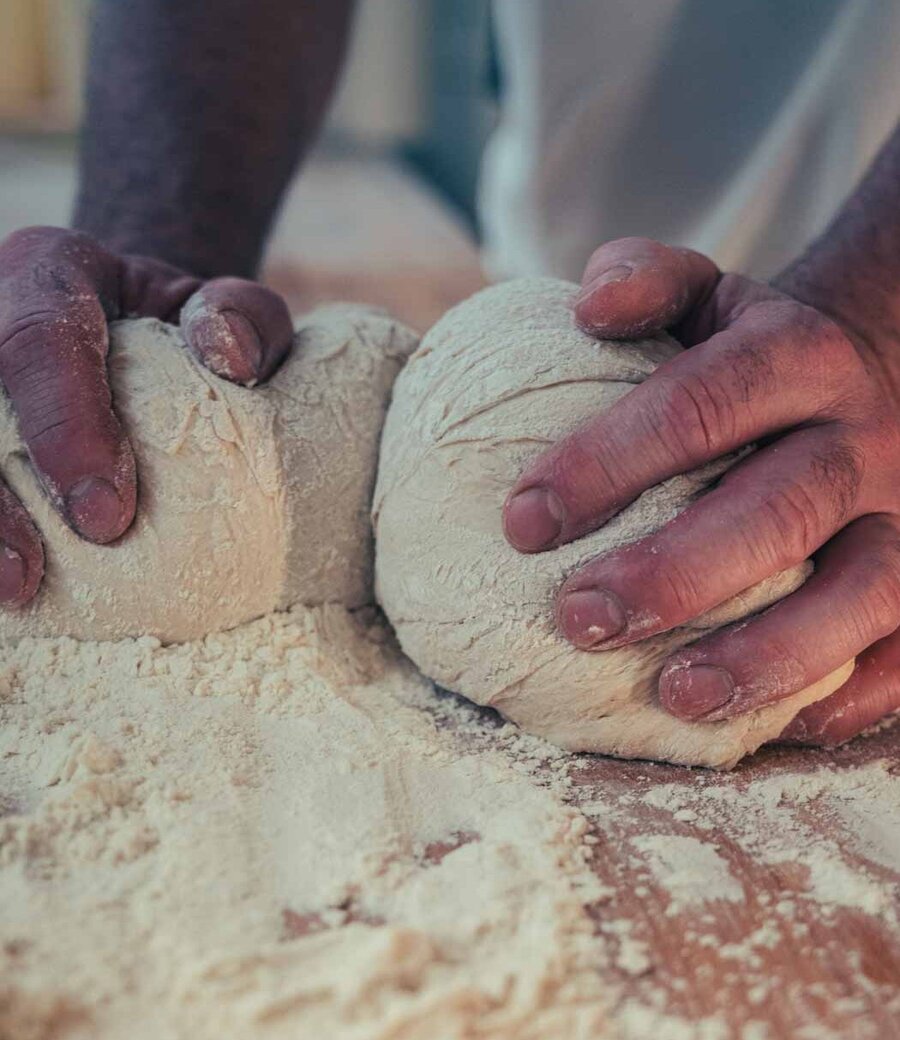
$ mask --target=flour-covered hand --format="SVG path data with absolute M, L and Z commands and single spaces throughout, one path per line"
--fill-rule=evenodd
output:
M 648 488 L 668 478 L 755 442 L 759 448 L 733 466 L 710 492 L 658 532 L 585 565 L 570 577 L 558 596 L 558 624 L 563 635 L 579 648 L 601 652 L 680 626 L 758 582 L 812 556 L 816 570 L 800 590 L 755 618 L 695 642 L 669 658 L 659 680 L 661 704 L 681 719 L 714 721 L 732 717 L 799 692 L 859 654 L 860 664 L 845 688 L 799 718 L 790 736 L 824 743 L 836 743 L 900 705 L 900 507 L 900 406 L 891 377 L 864 344 L 823 312 L 772 286 L 719 271 L 708 257 L 641 238 L 604 244 L 591 258 L 573 316 L 587 332 L 606 339 L 632 338 L 666 329 L 686 348 L 608 410 L 538 457 L 521 476 L 505 504 L 506 538 L 521 552 L 541 552 L 594 530 Z
M 137 492 L 134 458 L 128 439 L 116 415 L 106 371 L 109 320 L 130 316 L 181 322 L 186 341 L 201 362 L 218 376 L 250 386 L 272 373 L 289 348 L 293 332 L 286 304 L 271 291 L 243 279 L 220 278 L 206 282 L 156 259 L 113 253 L 84 233 L 49 227 L 32 227 L 14 233 L 0 244 L 0 385 L 10 401 L 37 477 L 59 513 L 79 536 L 99 544 L 112 542 L 126 531 L 135 515 Z M 16 607 L 29 601 L 37 591 L 44 572 L 44 555 L 39 530 L 0 476 L 0 605 Z

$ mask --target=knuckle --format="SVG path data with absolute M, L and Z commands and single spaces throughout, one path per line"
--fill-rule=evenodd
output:
M 787 488 L 776 489 L 770 493 L 762 507 L 762 521 L 758 529 L 759 535 L 753 547 L 759 559 L 768 566 L 780 567 L 804 559 L 818 544 L 818 534 L 822 526 L 819 504 L 801 484 Z M 751 525 L 750 530 L 754 529 L 756 525 Z
M 863 366 L 859 355 L 850 339 L 835 321 L 817 309 L 798 303 L 791 317 L 791 328 L 795 335 L 801 361 L 806 371 L 815 371 L 824 385 L 839 385 L 842 391 L 847 391 L 846 380 L 849 375 L 863 372 Z
M 746 405 L 770 394 L 777 388 L 778 382 L 775 364 L 767 343 L 743 341 L 739 348 L 727 357 L 729 395 Z
M 45 291 L 70 291 L 73 271 L 91 265 L 101 251 L 97 242 L 85 233 L 52 226 L 30 226 L 14 230 L 0 242 L 0 259 L 6 275 L 22 271 L 29 273 L 34 288 Z
M 844 438 L 833 444 L 826 450 L 816 453 L 812 460 L 812 479 L 816 492 L 817 501 L 823 494 L 828 504 L 828 518 L 835 526 L 841 526 L 852 516 L 858 501 L 865 474 L 866 464 L 865 451 L 858 445 Z M 813 496 L 807 496 L 811 501 Z
M 891 634 L 900 624 L 900 533 L 895 533 L 893 539 L 885 542 L 870 560 L 868 581 L 869 589 L 864 601 L 867 618 L 866 634 L 870 641 Z
M 650 554 L 635 571 L 629 584 L 634 588 L 642 590 L 642 600 L 653 607 L 641 616 L 635 618 L 634 625 L 636 632 L 642 627 L 655 630 L 672 626 L 695 616 L 704 609 L 703 588 L 696 574 L 669 558 L 661 567 L 658 556 Z
M 844 368 L 855 365 L 859 357 L 849 338 L 835 321 L 822 313 L 809 307 L 802 307 L 807 317 L 810 337 L 832 366 L 836 364 Z
M 783 566 L 802 560 L 820 547 L 835 530 L 844 526 L 855 514 L 864 473 L 864 456 L 856 446 L 846 442 L 839 442 L 811 456 L 808 474 L 788 485 L 769 489 L 760 507 L 760 523 L 748 525 L 747 530 L 753 533 L 753 548 L 760 561 L 770 565 Z
M 874 563 L 875 572 L 895 598 L 895 602 L 900 606 L 900 532 L 892 524 L 890 537 L 885 539 L 875 554 Z
M 736 416 L 728 394 L 718 393 L 718 388 L 699 372 L 675 377 L 664 377 L 659 380 L 659 393 L 655 408 L 648 410 L 650 431 L 667 455 L 699 461 L 718 451 L 720 445 L 731 436 L 736 428 Z
M 754 313 L 765 308 L 765 324 L 786 349 L 782 377 L 802 379 L 810 391 L 811 398 L 834 397 L 835 393 L 846 394 L 848 377 L 855 377 L 864 370 L 858 354 L 849 338 L 837 323 L 819 310 L 791 299 L 781 299 L 751 305 Z
M 14 252 L 27 251 L 38 245 L 44 245 L 65 240 L 72 233 L 65 229 L 51 226 L 32 225 L 16 229 L 7 235 L 0 244 L 0 248 L 4 253 L 8 251 Z
M 57 442 L 67 440 L 69 434 L 81 429 L 84 416 L 69 403 L 61 403 L 50 398 L 49 394 L 32 404 L 27 414 L 20 419 L 21 433 L 24 439 L 36 450 L 49 441 Z
M 30 382 L 34 378 L 42 379 L 64 365 L 64 355 L 59 349 L 60 341 L 70 339 L 73 326 L 68 322 L 65 315 L 52 309 L 34 309 L 14 316 L 4 326 L 0 340 L 0 375 L 6 383 Z
M 101 289 L 106 295 L 113 291 L 118 269 L 113 257 L 92 237 L 82 232 L 55 227 L 34 226 L 19 229 L 9 234 L 0 244 L 0 276 L 12 281 L 16 300 L 34 295 L 38 298 L 51 294 L 76 303 L 84 297 L 94 295 Z
M 658 571 L 655 566 L 647 577 L 648 583 L 655 579 L 659 585 L 661 594 L 660 603 L 662 608 L 659 614 L 663 620 L 667 616 L 680 621 L 693 617 L 701 608 L 702 599 L 701 591 L 696 578 L 681 568 L 664 568 Z
M 47 367 L 49 345 L 53 342 L 54 330 L 61 317 L 54 311 L 37 309 L 15 315 L 4 326 L 0 340 L 0 376 L 11 392 L 23 382 L 27 383 L 36 375 L 40 375 Z
M 108 345 L 107 325 L 100 301 L 95 296 L 83 295 L 67 301 L 65 306 L 54 307 L 39 299 L 8 317 L 0 329 L 0 377 L 8 384 L 20 378 L 45 377 L 70 371 L 86 353 L 105 355 Z
M 745 693 L 750 693 L 762 703 L 781 698 L 804 688 L 811 680 L 803 648 L 789 631 L 777 632 L 767 631 L 763 637 L 749 635 L 746 646 L 754 648 L 749 660 L 759 662 L 743 679 L 740 683 Z
M 848 707 L 841 709 L 836 709 L 835 714 L 820 721 L 811 734 L 812 741 L 826 748 L 835 748 L 856 736 L 865 728 L 865 723 L 857 718 L 856 714 Z
M 566 503 L 575 507 L 579 511 L 589 503 L 611 499 L 618 500 L 626 491 L 622 481 L 608 461 L 602 448 L 602 437 L 598 437 L 595 431 L 585 430 L 564 442 L 549 460 L 548 472 L 549 482 Z

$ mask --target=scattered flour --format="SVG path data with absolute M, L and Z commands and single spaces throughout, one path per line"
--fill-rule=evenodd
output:
M 384 640 L 384 630 L 332 607 L 275 615 L 194 644 L 166 648 L 149 638 L 105 644 L 26 639 L 4 657 L 0 675 L 0 1037 L 7 1038 L 314 1038 L 433 1038 L 436 1021 L 447 1035 L 505 1037 L 597 1037 L 609 1003 L 596 968 L 605 954 L 583 907 L 603 894 L 586 863 L 583 818 L 563 803 L 551 761 L 560 753 L 503 725 L 501 739 L 490 740 L 474 709 L 440 700 Z
M 688 1022 L 632 1002 L 627 1002 L 620 1010 L 619 1024 L 621 1040 L 649 1040 L 656 1037 L 660 1040 L 732 1040 L 733 1034 L 727 1024 L 717 1019 L 704 1019 Z
M 646 805 L 670 811 L 675 819 L 690 820 L 693 826 L 710 829 L 726 826 L 759 862 L 778 868 L 785 865 L 801 869 L 805 878 L 805 897 L 817 903 L 824 913 L 835 907 L 856 910 L 896 921 L 900 905 L 897 872 L 900 861 L 900 816 L 897 805 L 897 784 L 893 762 L 878 760 L 856 767 L 819 770 L 805 774 L 775 774 L 740 785 L 698 785 L 668 784 L 656 786 L 643 797 Z M 824 837 L 821 828 L 812 829 L 808 815 L 812 811 L 832 824 L 833 837 Z
M 105 643 L 25 639 L 0 662 L 0 1039 L 5 1040 L 321 1040 L 767 1040 L 762 1020 L 731 1028 L 728 994 L 741 991 L 755 1021 L 793 984 L 771 976 L 765 956 L 787 938 L 803 950 L 807 931 L 797 907 L 808 906 L 823 920 L 845 909 L 868 914 L 897 934 L 897 781 L 894 762 L 756 777 L 752 770 L 726 778 L 687 773 L 683 782 L 656 784 L 636 770 L 625 793 L 576 780 L 591 760 L 573 757 L 426 683 L 400 655 L 376 616 L 329 606 L 273 615 L 193 644 L 165 647 L 152 638 Z M 666 929 L 674 929 L 697 960 L 668 964 L 642 920 L 621 902 L 623 889 L 652 908 L 660 890 L 669 901 Z M 793 871 L 783 896 L 745 888 L 730 865 L 738 851 L 765 872 Z M 725 1003 L 677 1005 L 693 970 L 706 972 Z M 615 888 L 599 884 L 594 868 L 611 850 L 627 871 Z M 737 922 L 724 943 L 713 912 Z M 826 841 L 809 814 L 835 821 Z M 643 812 L 643 833 L 627 830 Z M 816 999 L 838 1003 L 827 987 Z
M 632 842 L 644 855 L 646 862 L 657 881 L 664 887 L 671 897 L 669 912 L 677 912 L 688 906 L 719 900 L 739 902 L 744 899 L 744 887 L 733 877 L 727 863 L 713 846 L 693 837 L 669 834 L 639 836 Z

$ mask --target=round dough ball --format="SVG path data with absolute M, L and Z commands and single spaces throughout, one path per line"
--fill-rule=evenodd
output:
M 732 721 L 688 724 L 671 717 L 658 706 L 656 683 L 667 654 L 711 629 L 761 609 L 797 588 L 811 568 L 807 565 L 782 574 L 736 597 L 699 621 L 626 648 L 597 653 L 578 651 L 559 636 L 554 625 L 554 596 L 565 578 L 585 561 L 656 530 L 690 504 L 735 458 L 725 459 L 651 489 L 602 528 L 572 544 L 535 555 L 520 555 L 504 541 L 500 511 L 507 493 L 528 460 L 588 418 L 608 408 L 680 348 L 667 337 L 631 343 L 600 343 L 576 329 L 569 304 L 576 287 L 556 280 L 527 279 L 488 289 L 448 313 L 426 336 L 397 381 L 384 432 L 373 514 L 376 537 L 376 593 L 406 653 L 432 680 L 479 703 L 492 706 L 526 729 L 571 750 L 726 767 L 778 734 L 801 707 L 834 691 L 848 674 L 849 666 L 789 700 Z
M 196 362 L 185 347 L 178 329 L 155 320 L 127 320 L 112 325 L 109 364 L 115 404 L 136 453 L 139 485 L 138 515 L 132 528 L 113 546 L 97 547 L 78 538 L 51 507 L 31 470 L 8 403 L 0 400 L 0 470 L 36 520 L 45 540 L 48 570 L 34 603 L 18 611 L 0 612 L 0 642 L 27 636 L 65 636 L 103 640 L 148 634 L 170 643 L 198 638 L 294 604 L 336 602 L 353 608 L 371 601 L 372 546 L 369 513 L 380 431 L 392 383 L 416 341 L 413 334 L 378 311 L 339 305 L 316 310 L 298 325 L 292 354 L 268 383 L 248 390 L 214 377 Z

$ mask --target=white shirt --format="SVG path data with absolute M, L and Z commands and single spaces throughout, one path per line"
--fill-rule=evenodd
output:
M 486 266 L 495 277 L 548 273 L 578 281 L 587 256 L 604 240 L 636 234 L 702 250 L 724 267 L 768 278 L 796 255 L 826 224 L 900 117 L 900 0 L 493 0 L 504 87 L 502 116 L 483 158 L 480 203 Z

